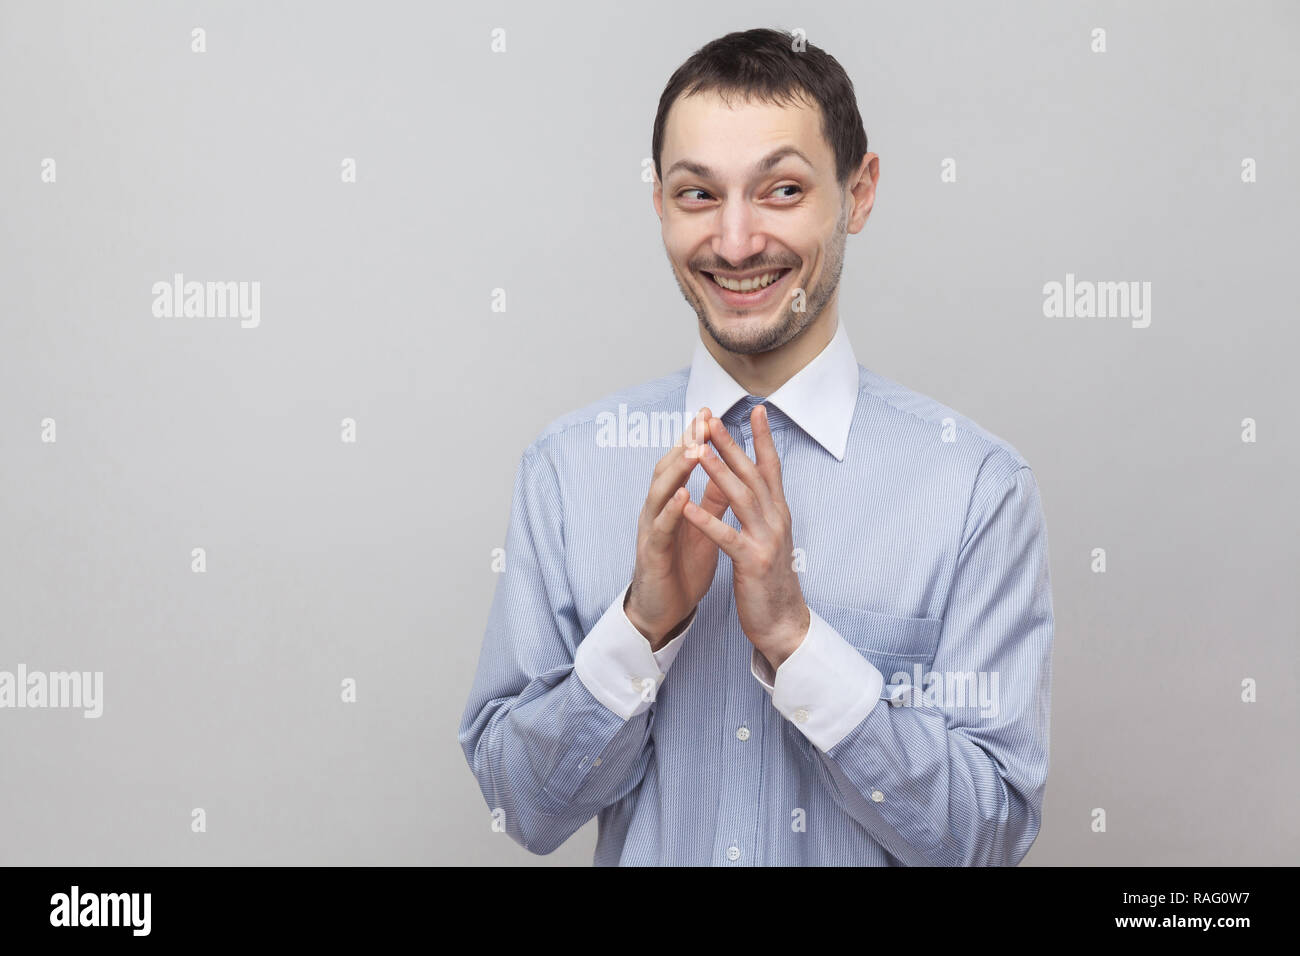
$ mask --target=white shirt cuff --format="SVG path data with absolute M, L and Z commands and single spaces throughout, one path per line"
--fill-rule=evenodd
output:
M 682 646 L 682 641 L 694 622 L 697 612 L 693 612 L 687 627 L 658 651 L 651 651 L 650 642 L 630 621 L 622 608 L 630 581 L 579 645 L 575 654 L 574 667 L 578 677 L 594 697 L 625 721 L 649 709 L 668 670 Z
M 823 752 L 830 750 L 863 720 L 881 698 L 885 677 L 858 650 L 810 608 L 810 626 L 804 640 L 773 675 L 770 665 L 756 647 L 751 654 L 751 672 L 771 697 L 774 706 Z

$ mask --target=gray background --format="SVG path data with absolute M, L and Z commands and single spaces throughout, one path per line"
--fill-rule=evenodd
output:
M 533 857 L 490 828 L 489 813 L 455 739 L 496 581 L 489 552 L 502 544 L 518 455 L 548 421 L 605 393 L 688 365 L 696 325 L 670 274 L 642 170 L 658 96 L 673 69 L 704 42 L 734 29 L 801 26 L 847 68 L 882 175 L 868 228 L 849 242 L 840 307 L 861 363 L 952 406 L 1016 446 L 1035 468 L 1047 513 L 1056 617 L 1051 762 L 1043 828 L 1025 864 L 1291 864 L 1297 862 L 1297 561 L 1294 278 L 1300 19 L 1296 4 L 659 3 L 609 10 L 597 4 L 2 3 L 0 13 L 0 669 L 103 670 L 105 713 L 0 709 L 0 864 L 589 864 L 594 821 L 549 858 Z M 243 330 L 236 319 L 155 319 L 151 284 L 177 271 L 192 279 L 262 282 L 261 327 Z M 1086 279 L 1152 282 L 1152 326 L 1134 330 L 1125 319 L 1044 319 L 1041 287 L 1069 272 Z M 1107 28 L 1109 52 L 1089 52 L 1091 28 Z M 340 183 L 342 158 L 357 158 L 359 182 Z M 191 548 L 207 548 L 208 573 L 190 572 Z M 1107 548 L 1108 573 L 1090 572 L 1091 548 Z M 943 158 L 957 158 L 959 182 L 939 182 Z M 357 444 L 339 441 L 342 418 L 358 420 Z M 1258 680 L 1258 703 L 1240 702 L 1242 678 Z M 1240 182 L 1242 158 L 1257 159 L 1259 182 Z M 58 443 L 40 442 L 42 418 L 57 419 Z M 194 26 L 207 29 L 207 53 L 189 52 Z M 191 808 L 207 810 L 207 833 L 190 832 Z M 1239 440 L 1245 416 L 1258 420 L 1258 443 Z M 57 184 L 40 182 L 42 158 L 57 160 Z M 1107 833 L 1091 832 L 1092 808 L 1107 809 Z M 494 27 L 506 29 L 507 53 L 489 52 Z M 358 681 L 358 702 L 339 701 L 345 677 Z M 507 289 L 508 312 L 489 310 L 495 287 Z

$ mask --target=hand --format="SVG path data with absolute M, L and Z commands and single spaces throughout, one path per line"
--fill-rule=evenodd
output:
M 691 500 L 685 485 L 708 438 L 711 413 L 706 406 L 687 426 L 680 440 L 656 464 L 647 498 L 638 522 L 636 564 L 624 604 L 625 613 L 656 651 L 682 630 L 692 612 L 711 586 L 718 560 L 717 546 L 694 526 L 681 520 L 684 506 Z M 726 512 L 727 500 L 711 480 L 702 495 L 700 512 L 719 517 Z
M 739 623 L 748 638 L 775 670 L 801 645 L 810 625 L 810 617 L 792 561 L 793 543 L 791 516 L 783 491 L 781 467 L 763 404 L 754 407 L 750 415 L 757 463 L 749 459 L 740 445 L 733 440 L 720 419 L 709 419 L 710 437 L 718 454 L 711 453 L 708 445 L 701 446 L 700 463 L 726 499 L 742 527 L 739 531 L 721 521 L 716 511 L 685 503 L 683 513 L 688 522 L 728 554 L 733 563 L 733 585 Z

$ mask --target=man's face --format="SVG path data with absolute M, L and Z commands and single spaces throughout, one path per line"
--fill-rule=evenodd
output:
M 664 244 L 680 289 L 710 336 L 731 353 L 752 354 L 780 348 L 813 323 L 832 299 L 840 279 L 851 205 L 836 181 L 833 151 L 821 133 L 821 114 L 815 104 L 782 106 L 731 98 L 731 107 L 713 92 L 676 99 L 666 120 L 661 162 L 665 180 L 655 188 L 655 207 L 661 218 Z

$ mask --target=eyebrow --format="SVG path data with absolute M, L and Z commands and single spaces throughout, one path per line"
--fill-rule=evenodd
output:
M 767 172 L 788 156 L 795 156 L 811 168 L 815 169 L 813 163 L 799 150 L 793 146 L 784 146 L 776 149 L 755 164 L 754 169 L 757 173 Z M 673 164 L 664 175 L 665 181 L 680 169 L 705 179 L 716 179 L 716 175 L 710 167 L 687 159 L 682 159 Z

